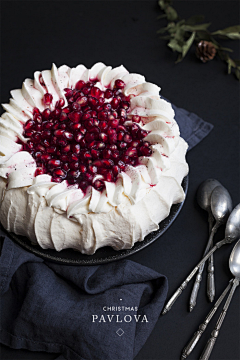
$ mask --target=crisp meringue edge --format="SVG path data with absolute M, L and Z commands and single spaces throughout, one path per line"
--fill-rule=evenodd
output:
M 34 177 L 36 166 L 35 161 L 29 153 L 20 166 L 18 161 L 10 161 L 14 157 L 19 157 L 20 152 L 15 141 L 17 136 L 21 136 L 21 125 L 31 117 L 33 105 L 43 110 L 39 103 L 44 93 L 44 89 L 40 89 L 41 84 L 37 82 L 40 72 L 34 72 L 34 81 L 27 79 L 23 84 L 22 90 L 13 90 L 9 106 L 6 104 L 2 105 L 6 111 L 0 119 L 0 135 L 3 145 L 0 149 L 0 154 L 6 155 L 0 157 L 0 218 L 3 226 L 8 231 L 29 237 L 33 243 L 37 243 L 43 248 L 54 248 L 58 251 L 70 247 L 87 254 L 93 254 L 99 247 L 110 246 L 117 250 L 130 248 L 138 241 L 142 241 L 147 234 L 158 229 L 158 223 L 168 216 L 172 204 L 182 202 L 185 196 L 181 186 L 182 181 L 188 172 L 188 167 L 185 157 L 187 149 L 187 144 L 179 135 L 179 131 L 171 105 L 159 96 L 159 89 L 155 84 L 146 83 L 143 76 L 135 74 L 130 74 L 123 66 L 113 69 L 97 62 L 89 71 L 82 64 L 72 69 L 63 64 L 58 70 L 54 64 L 51 71 L 47 70 L 41 73 L 50 90 L 53 86 L 54 103 L 65 94 L 60 91 L 66 87 L 73 87 L 78 80 L 98 77 L 101 86 L 113 85 L 116 78 L 120 78 L 127 84 L 124 90 L 126 94 L 136 94 L 131 101 L 130 115 L 140 115 L 146 120 L 142 127 L 151 131 L 148 141 L 153 143 L 153 155 L 148 158 L 142 157 L 140 166 L 134 167 L 129 166 L 125 173 L 121 173 L 116 184 L 106 182 L 106 190 L 101 194 L 91 187 L 84 197 L 80 194 L 81 190 L 66 186 L 66 182 L 52 184 L 50 175 L 41 175 Z M 19 174 L 23 174 L 23 181 L 19 183 Z M 4 152 L 4 143 L 8 143 L 6 154 Z

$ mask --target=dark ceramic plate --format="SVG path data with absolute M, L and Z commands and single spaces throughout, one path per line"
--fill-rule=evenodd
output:
M 71 249 L 65 249 L 59 252 L 52 249 L 48 249 L 44 250 L 40 246 L 31 244 L 29 240 L 25 237 L 13 234 L 14 233 L 6 233 L 10 238 L 20 245 L 25 249 L 47 260 L 52 261 L 58 263 L 72 265 L 93 265 L 102 264 L 110 262 L 124 258 L 135 253 L 144 248 L 156 240 L 166 231 L 176 218 L 180 211 L 182 207 L 184 202 L 173 205 L 170 212 L 169 216 L 160 223 L 158 230 L 148 234 L 142 242 L 138 242 L 130 249 L 118 251 L 115 250 L 110 247 L 106 247 L 98 249 L 95 254 L 91 255 L 85 255 Z M 185 194 L 187 193 L 188 185 L 188 175 L 183 180 L 182 184 Z

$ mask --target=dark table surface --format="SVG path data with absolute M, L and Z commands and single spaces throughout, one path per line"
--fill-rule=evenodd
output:
M 190 167 L 189 188 L 186 201 L 180 214 L 169 230 L 157 241 L 138 253 L 129 258 L 168 276 L 169 282 L 169 296 L 173 293 L 200 258 L 206 244 L 208 230 L 206 213 L 198 207 L 195 196 L 198 185 L 207 178 L 216 178 L 227 188 L 232 196 L 234 207 L 240 200 L 239 183 L 239 84 L 232 75 L 227 75 L 226 65 L 217 59 L 204 65 L 196 59 L 193 49 L 182 63 L 174 65 L 176 55 L 167 48 L 165 41 L 158 38 L 156 31 L 165 24 L 165 20 L 155 20 L 160 12 L 156 1 L 2 1 L 1 74 L 1 102 L 8 102 L 10 89 L 20 88 L 23 79 L 32 77 L 35 70 L 50 69 L 53 61 L 58 66 L 65 64 L 72 66 L 82 63 L 90 68 L 97 60 L 113 66 L 123 64 L 129 71 L 145 75 L 147 81 L 158 84 L 162 89 L 162 94 L 178 106 L 196 113 L 204 119 L 214 124 L 214 129 L 206 139 L 188 153 L 187 159 Z M 151 335 L 135 360 L 163 359 L 168 360 L 179 359 L 181 351 L 212 306 L 207 300 L 205 290 L 207 277 L 203 276 L 197 307 L 189 314 L 187 307 L 192 285 L 187 288 L 170 312 L 159 320 Z M 204 1 L 187 0 L 173 2 L 182 19 L 197 14 L 204 14 L 206 22 L 212 22 L 210 30 L 215 30 L 239 23 L 239 1 Z M 240 358 L 240 293 L 237 289 L 211 357 L 212 360 L 236 360 Z M 217 252 L 215 258 L 216 290 L 216 298 L 220 295 L 231 277 L 228 265 L 228 259 L 233 246 L 226 246 Z M 58 354 L 34 353 L 24 350 L 16 350 L 1 346 L 1 359 L 54 359 Z M 209 327 L 202 337 L 199 345 L 190 356 L 189 360 L 198 358 L 220 313 L 218 310 Z M 223 42 L 233 48 L 235 58 L 239 58 L 239 41 Z M 225 232 L 223 228 L 216 234 L 216 240 L 220 240 Z

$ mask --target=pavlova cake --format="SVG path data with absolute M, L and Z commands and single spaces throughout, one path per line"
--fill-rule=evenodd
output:
M 144 76 L 130 73 L 122 66 L 114 68 L 97 62 L 90 70 L 82 65 L 72 68 L 65 65 L 58 68 L 53 64 L 52 69 L 34 72 L 34 80 L 28 79 L 24 81 L 21 89 L 11 91 L 10 103 L 2 105 L 5 111 L 0 119 L 0 222 L 7 231 L 28 237 L 32 243 L 39 244 L 43 249 L 52 248 L 59 251 L 65 248 L 72 248 L 86 254 L 93 254 L 99 247 L 110 246 L 116 250 L 131 248 L 138 241 L 142 241 L 147 234 L 158 229 L 159 223 L 168 216 L 171 206 L 184 200 L 184 194 L 181 184 L 188 171 L 188 166 L 185 159 L 187 144 L 180 136 L 172 105 L 159 96 L 160 88 L 154 84 L 146 82 Z

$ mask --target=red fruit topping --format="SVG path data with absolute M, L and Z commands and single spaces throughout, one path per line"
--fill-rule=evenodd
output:
M 85 85 L 85 82 L 81 80 L 77 82 L 75 87 L 76 87 L 77 90 L 81 90 Z
M 118 79 L 115 81 L 115 87 L 118 89 L 123 89 L 126 85 L 122 80 Z
M 69 184 L 77 184 L 84 192 L 89 185 L 93 185 L 99 192 L 105 188 L 104 181 L 116 181 L 119 173 L 124 170 L 127 164 L 134 166 L 138 165 L 138 156 L 150 156 L 152 152 L 149 143 L 144 141 L 147 131 L 141 129 L 138 124 L 141 120 L 140 115 L 128 116 L 131 96 L 125 96 L 123 92 L 125 84 L 121 79 L 116 79 L 113 90 L 109 88 L 103 91 L 96 86 L 97 80 L 91 80 L 87 82 L 80 80 L 76 83 L 75 89 L 68 88 L 64 89 L 67 101 L 61 98 L 56 102 L 54 110 L 47 108 L 41 112 L 38 108 L 33 108 L 33 118 L 28 120 L 23 126 L 23 135 L 31 139 L 23 144 L 22 150 L 30 152 L 37 164 L 36 174 L 49 173 L 52 177 L 52 181 L 60 182 L 66 179 Z M 53 96 L 47 92 L 43 97 L 43 103 L 48 106 L 53 102 Z M 92 184 L 95 174 L 103 175 L 104 180 L 98 179 Z M 124 123 L 128 117 L 134 123 L 125 127 Z
M 43 97 L 43 103 L 46 105 L 50 105 L 52 103 L 53 97 L 50 93 L 45 93 Z
M 93 186 L 96 190 L 101 191 L 103 190 L 105 186 L 103 181 L 98 179 L 93 183 Z

